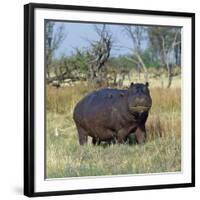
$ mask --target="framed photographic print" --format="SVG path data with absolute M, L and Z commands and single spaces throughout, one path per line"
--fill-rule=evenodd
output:
M 139 190 L 167 188 L 188 187 L 195 186 L 195 101 L 194 97 L 195 79 L 195 13 L 153 11 L 98 7 L 91 7 L 64 5 L 34 4 L 24 5 L 24 194 L 31 197 L 35 196 L 58 195 Z

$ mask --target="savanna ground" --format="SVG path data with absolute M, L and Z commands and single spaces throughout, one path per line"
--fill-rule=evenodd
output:
M 89 92 L 97 88 L 85 82 L 79 83 L 69 86 L 58 88 L 47 86 L 46 91 L 47 96 L 46 109 L 46 178 L 58 178 L 69 177 L 88 176 L 113 175 L 126 174 L 151 173 L 170 172 L 176 172 L 181 170 L 181 99 L 180 78 L 176 78 L 173 82 L 172 87 L 168 89 L 160 87 L 160 82 L 154 79 L 150 80 L 150 88 L 153 104 L 146 124 L 147 134 L 147 142 L 143 145 L 132 144 L 134 145 L 123 144 L 92 146 L 90 139 L 87 145 L 83 146 L 79 146 L 76 128 L 72 118 L 73 110 L 78 101 Z

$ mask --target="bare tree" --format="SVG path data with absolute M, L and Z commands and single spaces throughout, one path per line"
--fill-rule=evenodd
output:
M 168 72 L 168 83 L 167 87 L 168 89 L 171 85 L 172 81 L 172 65 L 170 63 L 170 56 L 172 52 L 173 52 L 176 45 L 180 43 L 180 41 L 177 41 L 177 37 L 180 32 L 179 33 L 179 29 L 177 30 L 176 30 L 172 36 L 172 40 L 171 45 L 168 46 L 170 47 L 166 47 L 166 42 L 165 37 L 161 36 L 162 40 L 162 46 L 163 58 L 167 68 Z
M 47 21 L 46 26 L 46 32 L 45 30 L 46 38 L 46 66 L 47 76 L 47 80 L 50 79 L 50 66 L 52 66 L 52 62 L 55 51 L 59 48 L 60 45 L 66 37 L 66 34 L 64 32 L 64 27 L 61 23 L 61 25 L 57 27 L 55 27 L 55 23 L 51 21 Z M 54 66 L 54 73 L 57 74 L 55 73 L 59 70 L 55 68 L 58 66 Z
M 97 41 L 90 42 L 90 48 L 88 52 L 88 57 L 90 57 L 89 66 L 89 76 L 91 80 L 96 80 L 94 79 L 100 78 L 100 82 L 103 77 L 103 72 L 102 70 L 109 58 L 112 45 L 112 34 L 106 29 L 106 25 L 104 23 L 103 26 L 95 25 L 94 28 L 99 38 Z
M 141 67 L 142 71 L 144 72 L 144 78 L 146 83 L 148 80 L 148 71 L 146 66 L 143 60 L 141 55 L 142 53 L 142 44 L 145 38 L 145 27 L 143 26 L 135 25 L 129 26 L 131 25 L 126 25 L 128 26 L 124 26 L 124 29 L 128 36 L 131 40 L 133 45 L 132 49 L 134 57 L 128 59 L 133 61 L 136 65 Z
M 180 32 L 180 28 L 158 27 L 152 27 L 148 29 L 148 31 L 150 36 L 150 40 L 154 49 L 158 49 L 157 50 L 160 54 L 160 58 L 162 65 L 166 67 L 167 71 L 168 82 L 167 87 L 168 89 L 171 85 L 172 81 L 172 66 L 173 60 L 172 62 L 173 54 L 175 54 L 175 49 L 177 45 L 180 46 L 181 42 Z

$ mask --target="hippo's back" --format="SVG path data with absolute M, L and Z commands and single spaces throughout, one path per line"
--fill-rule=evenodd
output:
M 83 124 L 87 122 L 90 122 L 94 120 L 94 117 L 96 120 L 100 120 L 106 121 L 109 116 L 109 112 L 111 112 L 112 106 L 117 100 L 120 96 L 120 95 L 125 93 L 127 91 L 125 90 L 112 89 L 106 88 L 108 89 L 101 89 L 93 92 L 84 97 L 81 101 L 78 102 L 74 110 L 74 120 L 76 123 Z

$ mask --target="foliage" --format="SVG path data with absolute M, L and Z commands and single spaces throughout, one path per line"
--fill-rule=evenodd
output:
M 123 55 L 116 57 L 114 57 L 110 58 L 109 62 L 108 63 L 109 66 L 113 68 L 116 68 L 120 73 L 120 70 L 130 70 L 134 68 L 134 64 L 129 60 L 128 61 L 127 56 L 121 56 Z
M 52 67 L 53 66 L 54 66 L 54 70 L 57 70 L 57 72 L 60 71 L 56 69 L 57 65 L 56 66 L 51 63 L 54 61 L 54 54 L 56 50 L 57 50 L 64 39 L 65 39 L 66 35 L 64 31 L 64 26 L 62 25 L 58 26 L 60 27 L 55 28 L 55 23 L 52 21 L 46 21 L 45 28 L 46 26 L 45 33 L 46 42 L 45 40 L 46 49 L 46 62 L 47 78 L 50 78 L 50 71 Z
M 154 50 L 154 49 L 150 47 L 150 48 L 144 50 L 144 51 L 141 56 L 146 64 L 146 67 L 149 68 L 159 68 L 161 65 L 160 60 L 157 59 L 159 58 L 155 55 Z
M 64 54 L 58 58 L 54 57 L 55 52 L 65 38 L 66 34 L 62 24 L 56 26 L 54 22 L 47 22 L 46 27 L 46 67 L 48 83 L 51 83 L 56 80 L 59 84 L 63 83 L 67 79 L 71 79 L 73 82 L 81 79 L 85 79 L 96 82 L 105 82 L 108 78 L 108 76 L 113 80 L 115 85 L 117 84 L 117 77 L 123 76 L 121 79 L 123 85 L 124 76 L 130 73 L 133 70 L 137 72 L 138 79 L 141 79 L 140 74 L 143 73 L 143 80 L 148 82 L 151 75 L 150 73 L 154 71 L 156 77 L 158 70 L 160 74 L 159 77 L 162 80 L 163 75 L 166 74 L 168 78 L 167 88 L 171 86 L 174 75 L 180 75 L 181 68 L 174 73 L 176 66 L 181 66 L 181 29 L 177 27 L 170 27 L 134 25 L 127 25 L 121 26 L 122 31 L 130 42 L 131 46 L 128 53 L 114 57 L 113 58 L 111 52 L 117 39 L 113 40 L 113 34 L 108 24 L 96 24 L 92 27 L 97 36 L 93 41 L 88 39 L 89 45 L 83 48 L 77 47 L 75 49 L 71 55 L 66 55 Z M 166 67 L 166 71 L 162 69 Z

